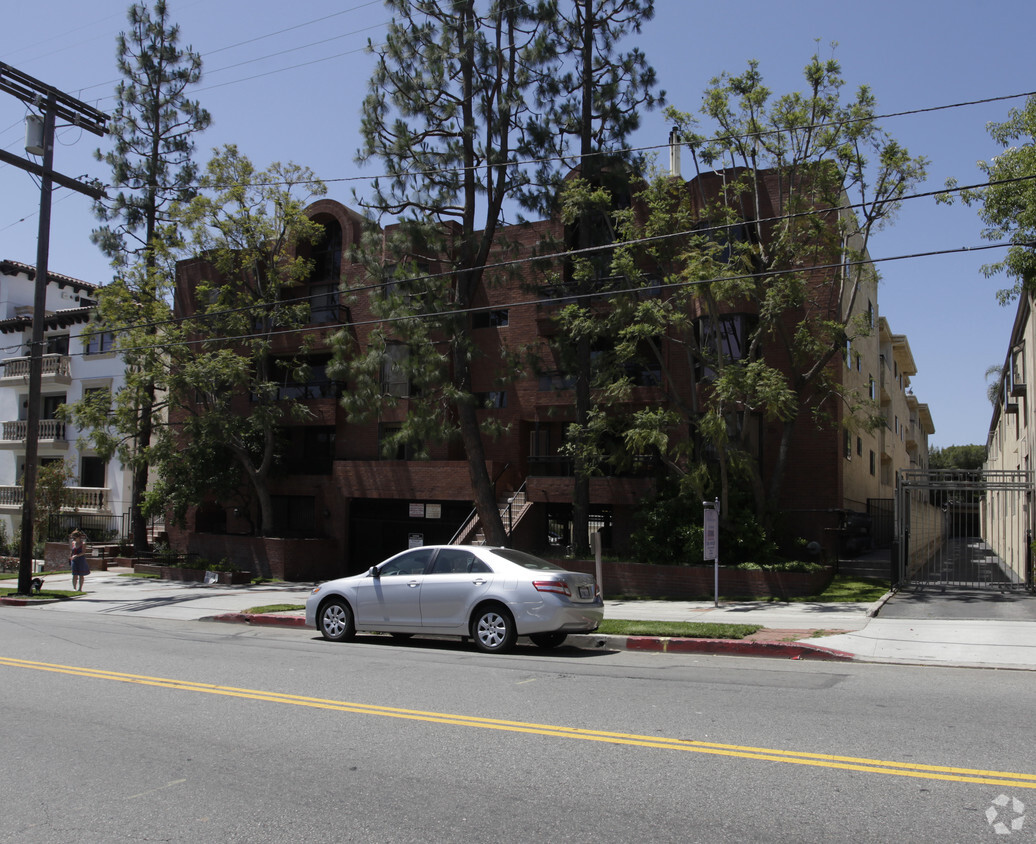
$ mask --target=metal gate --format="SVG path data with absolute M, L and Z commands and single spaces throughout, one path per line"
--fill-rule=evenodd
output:
M 896 507 L 896 534 L 898 539 L 899 585 L 903 588 L 939 588 L 992 589 L 1000 591 L 1021 590 L 1033 587 L 1033 571 L 1031 550 L 1033 474 L 1027 471 L 977 470 L 907 470 L 897 474 Z

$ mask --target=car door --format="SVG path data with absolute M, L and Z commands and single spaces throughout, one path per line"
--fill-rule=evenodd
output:
M 356 625 L 358 629 L 391 631 L 400 629 L 417 630 L 421 627 L 420 606 L 420 596 L 425 570 L 434 553 L 433 548 L 416 548 L 393 557 L 377 566 L 378 576 L 365 578 L 357 589 L 356 604 Z
M 421 617 L 423 630 L 465 635 L 467 629 L 468 612 L 477 600 L 488 591 L 493 578 L 492 569 L 467 548 L 441 548 L 435 559 L 433 567 L 425 577 L 421 590 Z

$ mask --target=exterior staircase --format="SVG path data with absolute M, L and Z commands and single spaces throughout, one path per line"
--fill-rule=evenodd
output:
M 524 482 L 521 487 L 506 500 L 498 503 L 498 507 L 506 535 L 510 536 L 514 528 L 525 514 L 531 508 L 531 504 L 527 499 Z M 467 544 L 484 545 L 486 541 L 477 512 L 473 510 L 462 526 L 451 540 L 449 544 Z

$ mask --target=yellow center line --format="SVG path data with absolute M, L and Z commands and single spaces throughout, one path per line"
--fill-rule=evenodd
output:
M 698 753 L 907 777 L 1036 789 L 1036 774 L 920 764 L 846 756 L 650 736 L 435 712 L 334 700 L 268 691 L 124 673 L 0 657 L 0 666 L 66 674 L 74 676 L 225 696 L 328 710 L 435 723 L 658 749 Z

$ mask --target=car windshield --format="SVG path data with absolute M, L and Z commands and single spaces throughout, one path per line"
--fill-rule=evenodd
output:
M 563 567 L 524 552 L 512 549 L 493 548 L 488 551 L 494 555 L 521 566 L 527 569 L 547 571 L 567 571 Z

